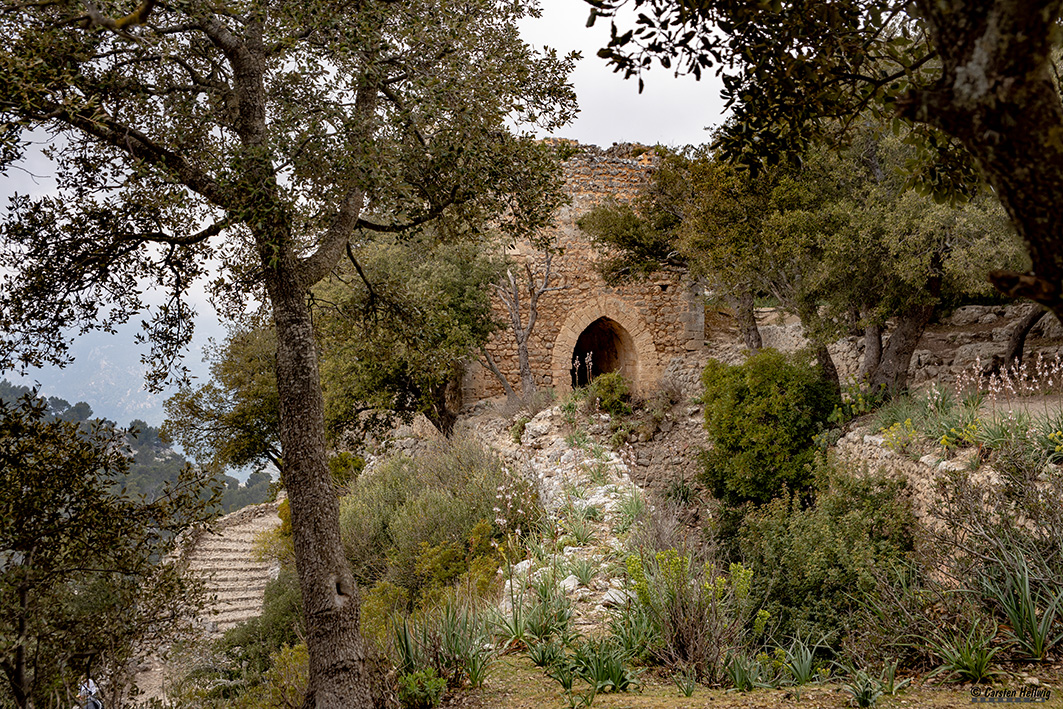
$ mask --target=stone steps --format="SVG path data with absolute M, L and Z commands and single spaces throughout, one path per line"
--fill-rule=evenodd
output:
M 277 513 L 277 502 L 243 508 L 218 520 L 200 536 L 186 557 L 189 571 L 205 580 L 209 600 L 204 617 L 205 624 L 214 632 L 220 633 L 261 613 L 265 587 L 277 570 L 274 564 L 256 559 L 257 541 L 261 534 L 276 528 L 282 523 Z

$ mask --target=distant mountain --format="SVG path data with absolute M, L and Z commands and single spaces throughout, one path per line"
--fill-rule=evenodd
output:
M 126 475 L 117 481 L 127 494 L 153 499 L 169 484 L 176 482 L 181 471 L 190 463 L 180 452 L 173 450 L 171 443 L 157 428 L 140 419 L 134 419 L 121 426 L 111 419 L 111 424 L 122 434 L 131 455 L 130 465 Z M 227 513 L 244 506 L 263 502 L 270 497 L 270 474 L 243 471 L 247 479 L 243 484 L 235 477 L 219 473 L 214 476 L 211 486 L 222 491 L 217 506 L 221 512 Z M 84 401 L 74 403 L 57 396 L 42 396 L 48 405 L 48 413 L 50 417 L 87 425 L 96 418 L 90 405 Z M 31 388 L 0 378 L 0 401 L 11 403 L 33 392 Z
M 159 394 L 150 393 L 144 389 L 145 366 L 139 361 L 147 347 L 135 344 L 136 325 L 128 325 L 115 334 L 92 332 L 76 338 L 72 347 L 74 362 L 64 368 L 50 367 L 33 370 L 23 377 L 14 372 L 0 373 L 12 382 L 39 389 L 42 395 L 90 402 L 97 416 L 123 424 L 137 418 L 155 426 L 161 426 L 164 419 L 163 401 L 174 392 L 173 386 Z M 209 336 L 220 337 L 221 329 L 217 322 L 197 321 L 197 336 L 184 364 L 200 382 L 209 378 L 208 366 L 202 361 L 202 348 Z

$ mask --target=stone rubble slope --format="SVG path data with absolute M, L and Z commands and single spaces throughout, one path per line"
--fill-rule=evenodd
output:
M 547 515 L 555 525 L 562 525 L 570 510 L 598 509 L 601 514 L 600 520 L 585 520 L 594 533 L 590 542 L 584 545 L 565 544 L 560 550 L 544 548 L 543 552 L 498 572 L 505 579 L 500 606 L 502 613 L 510 613 L 514 599 L 528 593 L 531 586 L 542 579 L 552 579 L 572 603 L 574 626 L 586 629 L 603 626 L 608 619 L 608 608 L 623 604 L 629 598 L 623 580 L 624 544 L 615 527 L 622 516 L 619 507 L 623 500 L 634 495 L 645 497 L 645 493 L 631 478 L 628 456 L 611 450 L 584 433 L 571 434 L 560 405 L 540 412 L 525 424 L 519 445 L 513 442 L 508 420 L 498 418 L 481 422 L 470 429 L 483 443 L 497 451 L 505 462 L 537 485 Z M 597 570 L 589 585 L 583 585 L 569 567 L 578 560 L 591 562 Z M 608 414 L 596 414 L 590 429 L 609 422 Z

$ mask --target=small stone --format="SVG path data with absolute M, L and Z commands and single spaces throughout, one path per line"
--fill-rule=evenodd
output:
M 573 593 L 581 585 L 579 580 L 573 573 L 560 582 L 559 586 L 562 591 L 567 594 Z
M 612 589 L 603 594 L 602 603 L 605 607 L 616 607 L 624 605 L 628 602 L 633 599 L 633 595 L 629 592 L 621 589 Z

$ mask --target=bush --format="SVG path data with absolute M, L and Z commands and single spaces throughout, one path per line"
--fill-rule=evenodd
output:
M 740 366 L 730 366 L 712 360 L 703 372 L 705 425 L 713 445 L 706 457 L 705 481 L 716 498 L 733 505 L 749 502 L 764 503 L 782 494 L 783 490 L 802 491 L 812 482 L 808 467 L 814 456 L 813 437 L 820 432 L 839 401 L 837 393 L 811 366 L 807 356 L 789 357 L 768 348 L 756 354 Z
M 757 571 L 753 591 L 777 624 L 776 631 L 788 635 L 840 641 L 847 631 L 861 596 L 874 592 L 880 570 L 902 561 L 914 545 L 915 519 L 908 500 L 901 495 L 906 483 L 889 478 L 883 473 L 853 472 L 832 461 L 821 461 L 815 469 L 816 487 L 812 504 L 804 508 L 797 496 L 777 500 L 746 516 L 740 531 L 740 545 L 744 561 Z
M 270 668 L 274 655 L 286 646 L 294 646 L 304 634 L 300 588 L 293 569 L 283 565 L 280 575 L 267 583 L 261 614 L 235 626 L 226 632 L 220 643 L 220 648 L 227 657 L 230 664 L 256 675 L 264 673 Z
M 597 401 L 598 408 L 614 417 L 630 415 L 632 411 L 630 404 L 631 396 L 630 387 L 627 380 L 618 372 L 611 372 L 599 375 L 592 380 L 589 386 L 588 401 Z
M 430 709 L 438 705 L 441 701 L 446 688 L 446 681 L 438 677 L 433 669 L 426 670 L 400 675 L 398 679 L 398 699 L 403 709 Z
M 340 503 L 340 525 L 346 552 L 358 583 L 371 587 L 382 579 L 408 592 L 411 604 L 435 596 L 435 592 L 453 583 L 474 568 L 476 586 L 484 586 L 479 579 L 497 558 L 492 542 L 501 540 L 503 533 L 515 527 L 531 528 L 543 512 L 530 487 L 519 488 L 494 455 L 475 443 L 459 441 L 443 444 L 417 458 L 395 456 L 357 479 Z M 516 496 L 520 501 L 510 506 Z
M 700 563 L 687 551 L 672 548 L 652 554 L 640 553 L 627 557 L 627 570 L 635 595 L 633 603 L 613 619 L 613 626 L 626 632 L 635 629 L 650 640 L 648 649 L 655 658 L 665 665 L 691 667 L 699 679 L 718 681 L 722 675 L 727 655 L 747 646 L 750 639 L 748 629 L 752 624 L 755 635 L 763 632 L 767 616 L 761 612 L 753 619 L 755 604 L 750 593 L 753 572 L 739 564 L 731 564 L 726 572 L 711 562 Z M 618 642 L 627 644 L 622 635 Z

